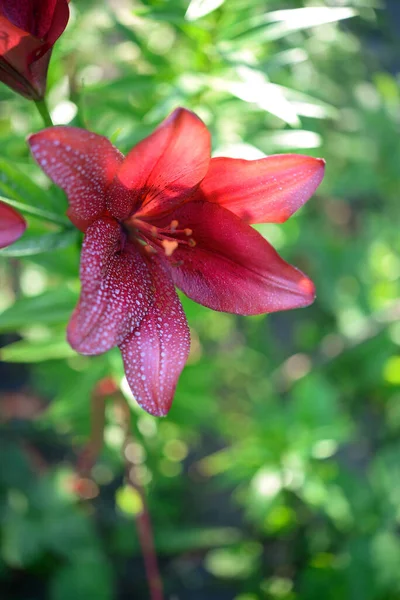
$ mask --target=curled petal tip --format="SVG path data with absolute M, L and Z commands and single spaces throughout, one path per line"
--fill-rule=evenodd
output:
M 298 283 L 299 290 L 303 293 L 304 301 L 303 306 L 307 306 L 313 303 L 316 297 L 316 292 L 315 285 L 312 280 L 307 277 L 303 277 Z

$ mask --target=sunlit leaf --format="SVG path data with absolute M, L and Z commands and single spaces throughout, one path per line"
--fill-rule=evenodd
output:
M 264 133 L 256 137 L 255 141 L 257 145 L 268 154 L 272 154 L 275 150 L 304 149 L 318 148 L 322 143 L 322 139 L 320 135 L 312 131 L 300 130 L 283 130 L 281 131 Z
M 267 13 L 263 16 L 258 16 L 238 25 L 232 29 L 231 34 L 224 32 L 231 39 L 245 39 L 254 38 L 271 41 L 284 37 L 290 33 L 303 30 L 353 17 L 357 14 L 357 10 L 349 7 L 309 7 L 276 11 Z
M 205 16 L 220 7 L 226 0 L 191 0 L 189 6 L 185 15 L 185 18 L 190 21 L 194 21 L 200 18 Z

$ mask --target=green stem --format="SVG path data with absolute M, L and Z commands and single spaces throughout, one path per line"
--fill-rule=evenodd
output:
M 15 208 L 22 213 L 27 214 L 58 225 L 66 226 L 70 226 L 70 222 L 64 217 L 42 209 L 35 207 L 4 197 L 0 197 L 0 201 L 11 206 Z
M 124 433 L 124 442 L 123 446 L 126 463 L 127 480 L 129 485 L 133 487 L 139 495 L 141 502 L 141 511 L 135 514 L 135 518 L 138 535 L 139 543 L 141 547 L 150 595 L 150 600 L 164 600 L 163 584 L 159 569 L 153 534 L 153 530 L 150 513 L 146 501 L 146 495 L 137 473 L 137 465 L 127 456 L 127 449 L 134 441 L 131 425 L 130 410 L 129 406 L 125 399 L 122 397 L 116 397 L 116 401 L 121 412 L 120 419 L 120 424 Z
M 41 99 L 43 100 L 39 100 L 35 101 L 36 106 L 43 120 L 45 127 L 49 127 L 53 126 L 53 123 L 46 103 L 45 99 Z

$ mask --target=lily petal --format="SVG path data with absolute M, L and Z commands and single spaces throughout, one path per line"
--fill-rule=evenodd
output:
M 30 99 L 39 99 L 43 88 L 44 90 L 45 80 L 39 83 L 30 71 L 30 61 L 29 57 L 36 56 L 42 56 L 46 49 L 46 44 L 41 40 L 32 36 L 14 25 L 5 18 L 0 11 L 0 30 L 3 34 L 0 38 L 0 80 L 17 92 Z
M 68 0 L 38 0 L 33 3 L 4 0 L 0 0 L 0 30 L 2 34 L 0 41 L 0 80 L 17 92 L 30 99 L 38 100 L 44 97 L 46 85 L 47 70 L 53 45 L 63 32 L 68 22 L 69 14 Z
M 242 219 L 249 223 L 265 223 L 269 222 L 280 223 L 284 222 L 312 196 L 322 180 L 324 173 L 325 160 L 294 154 L 286 155 L 272 155 L 262 159 L 250 161 L 230 158 L 215 158 L 211 160 L 209 171 L 201 184 L 201 190 L 208 201 L 217 203 L 234 213 Z
M 46 129 L 36 134 L 31 135 L 28 140 L 34 157 L 45 172 L 54 182 L 66 192 L 70 205 L 67 213 L 73 224 L 83 231 L 97 218 L 104 214 L 106 207 L 106 189 L 112 180 L 124 156 L 115 148 L 107 138 L 78 128 L 61 126 Z
M 68 325 L 67 338 L 71 346 L 80 353 L 88 355 L 100 354 L 121 343 L 139 325 L 151 304 L 151 289 L 152 281 L 147 264 L 136 246 L 128 242 L 121 249 L 121 227 L 115 220 L 103 217 L 88 227 L 82 249 L 80 275 L 82 286 L 80 299 Z
M 171 279 L 170 273 L 166 271 L 155 256 L 150 263 L 150 267 L 154 283 L 154 295 L 155 301 L 143 319 L 140 325 L 120 347 L 122 353 L 127 380 L 138 403 L 148 412 L 156 416 L 163 416 L 167 414 L 170 408 L 178 379 L 188 357 L 190 346 L 190 334 L 185 315 Z
M 302 272 L 285 262 L 260 234 L 228 210 L 216 204 L 200 201 L 187 203 L 175 211 L 173 216 L 181 225 L 193 230 L 193 241 L 191 245 L 180 244 L 170 257 L 171 271 L 175 283 L 185 294 L 198 303 L 216 310 L 244 315 L 259 314 L 307 306 L 314 301 L 314 285 Z
M 0 0 L 0 13 L 15 26 L 37 38 L 45 41 L 52 45 L 58 38 L 64 30 L 67 24 L 69 15 L 69 9 L 67 0 L 37 0 L 35 2 Z
M 26 228 L 26 223 L 24 218 L 15 210 L 10 206 L 0 201 L 0 248 L 8 247 L 22 236 Z
M 128 154 L 118 172 L 109 194 L 108 207 L 112 215 L 118 219 L 126 219 L 135 211 L 137 216 L 160 214 L 170 211 L 178 204 L 182 203 L 193 189 L 205 176 L 209 165 L 211 144 L 209 132 L 203 122 L 193 113 L 185 109 L 178 108 L 165 120 L 157 128 L 153 133 L 135 146 Z

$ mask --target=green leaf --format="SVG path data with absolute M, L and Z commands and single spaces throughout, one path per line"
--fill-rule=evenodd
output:
M 50 252 L 68 247 L 77 242 L 78 238 L 78 231 L 74 229 L 67 229 L 63 231 L 48 233 L 40 235 L 24 235 L 22 239 L 19 240 L 10 246 L 0 250 L 0 256 L 19 257 L 28 256 L 43 253 Z
M 47 192 L 37 185 L 22 171 L 4 157 L 0 157 L 0 193 L 22 203 L 46 209 L 54 207 L 50 196 Z
M 23 518 L 17 513 L 10 513 L 4 523 L 2 546 L 2 554 L 9 565 L 20 568 L 26 567 L 34 562 L 43 553 L 43 527 L 40 522 Z
M 191 1 L 186 13 L 185 18 L 190 21 L 194 21 L 205 16 L 220 7 L 226 0 L 191 0 Z
M 11 344 L 5 347 L 0 350 L 0 359 L 5 362 L 30 363 L 42 362 L 47 360 L 51 360 L 68 358 L 72 356 L 76 356 L 76 352 L 70 347 L 66 340 L 60 337 L 48 339 L 48 338 L 38 341 L 34 341 L 22 340 Z
M 111 600 L 114 596 L 113 591 L 111 567 L 101 555 L 92 551 L 92 553 L 80 553 L 75 558 L 75 562 L 58 569 L 50 585 L 50 594 L 49 598 L 52 600 L 71 600 L 72 597 L 78 600 L 84 599 Z
M 301 130 L 280 130 L 272 132 L 262 133 L 254 137 L 253 142 L 260 149 L 267 154 L 271 154 L 276 150 L 280 151 L 292 149 L 307 149 L 319 147 L 322 143 L 322 139 L 320 135 L 313 131 Z
M 40 324 L 49 325 L 63 323 L 68 320 L 77 301 L 78 294 L 68 289 L 54 289 L 37 296 L 20 298 L 15 303 L 0 314 L 0 332 L 17 331 L 22 328 L 34 324 Z
M 246 40 L 254 38 L 266 41 L 271 41 L 279 39 L 291 33 L 353 17 L 357 15 L 357 11 L 353 8 L 347 7 L 309 7 L 276 11 L 268 13 L 261 17 L 259 15 L 241 23 L 235 28 L 233 26 L 230 32 L 225 30 L 224 35 L 231 40 L 237 39 Z
M 70 225 L 70 223 L 66 217 L 60 216 L 56 214 L 46 210 L 12 199 L 12 198 L 0 196 L 0 201 L 1 201 L 17 209 L 22 213 L 36 217 L 40 219 L 44 220 L 61 225 Z

